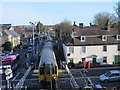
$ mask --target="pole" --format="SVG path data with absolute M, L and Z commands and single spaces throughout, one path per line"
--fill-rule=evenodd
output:
M 33 24 L 33 63 L 34 61 L 34 22 Z
M 32 45 L 32 55 L 33 59 L 32 63 L 36 63 L 34 61 L 34 30 L 35 26 L 33 22 L 30 22 L 30 25 L 31 23 L 33 27 L 32 38 L 32 42 L 33 40 Z
M 10 86 L 10 82 L 8 78 L 7 83 L 7 87 L 9 90 Z
M 51 90 L 52 90 L 52 68 L 50 63 L 50 80 L 51 84 L 50 82 L 51 86 Z

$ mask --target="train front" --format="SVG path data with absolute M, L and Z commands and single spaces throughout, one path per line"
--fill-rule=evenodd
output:
M 53 44 L 50 39 L 49 42 L 48 40 L 43 48 L 41 55 L 39 66 L 39 81 L 42 85 L 46 85 L 44 84 L 46 83 L 51 86 L 55 86 L 54 83 L 55 85 L 58 79 L 58 66 L 56 62 L 56 58 L 53 50 Z

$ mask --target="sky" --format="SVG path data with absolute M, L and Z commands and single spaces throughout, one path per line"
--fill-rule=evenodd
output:
M 42 1 L 41 2 L 35 1 L 30 1 L 22 2 L 24 1 L 15 2 L 14 0 L 12 1 L 6 1 L 8 0 L 0 2 L 0 24 L 9 24 L 9 23 L 13 25 L 30 25 L 29 21 L 30 22 L 37 22 L 39 21 L 45 25 L 54 25 L 59 23 L 65 20 L 69 20 L 72 24 L 75 20 L 77 24 L 80 23 L 84 23 L 84 25 L 89 25 L 90 22 L 93 22 L 94 17 L 97 13 L 106 11 L 107 12 L 111 13 L 115 13 L 115 9 L 117 2 L 115 1 L 111 1 L 110 3 L 110 0 L 105 2 L 105 0 L 101 2 L 100 1 L 96 2 L 95 1 L 89 2 L 91 1 L 81 2 L 76 1 L 68 2 L 69 1 L 63 2 L 56 2 L 52 1 L 48 2 Z

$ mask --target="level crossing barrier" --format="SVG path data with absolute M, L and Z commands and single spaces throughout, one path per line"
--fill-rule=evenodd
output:
M 65 67 L 67 71 L 71 78 L 71 80 L 70 81 L 74 89 L 75 88 L 80 88 L 76 81 L 75 80 L 69 69 L 67 65 L 65 65 Z

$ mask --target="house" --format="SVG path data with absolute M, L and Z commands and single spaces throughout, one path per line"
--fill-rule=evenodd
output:
M 4 29 L 6 30 L 2 30 L 2 42 L 3 44 L 8 41 L 12 42 L 13 46 L 14 47 L 20 44 L 20 36 L 17 32 L 16 33 L 12 27 L 8 30 Z
M 74 24 L 73 29 L 72 35 L 68 37 L 65 38 L 63 42 L 63 47 L 65 59 L 66 59 L 67 63 L 72 62 L 76 64 L 80 63 L 78 62 L 83 62 L 85 59 L 88 63 L 89 60 L 91 63 L 96 63 L 105 64 L 103 63 L 107 64 L 120 63 L 120 32 L 119 34 L 118 29 L 113 28 L 101 29 L 95 28 L 97 27 L 91 28 L 93 27 L 85 28 L 80 26 L 80 27 Z M 80 25 L 82 25 L 81 23 Z

